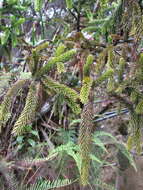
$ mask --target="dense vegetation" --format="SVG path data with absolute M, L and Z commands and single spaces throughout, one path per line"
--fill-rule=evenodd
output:
M 66 190 L 86 190 L 90 189 L 103 190 L 113 189 L 121 190 L 120 183 L 115 181 L 115 176 L 108 181 L 103 171 L 106 167 L 110 167 L 110 171 L 117 169 L 117 173 L 125 170 L 131 166 L 136 170 L 136 165 L 131 154 L 140 156 L 142 152 L 143 96 L 143 0 L 137 0 L 49 0 L 0 0 L 0 7 L 0 146 L 0 190 L 45 190 L 49 189 Z

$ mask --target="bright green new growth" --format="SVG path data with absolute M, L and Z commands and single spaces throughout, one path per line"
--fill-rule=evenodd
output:
M 88 102 L 88 103 L 84 105 L 84 108 L 81 115 L 81 121 L 79 135 L 78 142 L 80 149 L 80 154 L 82 162 L 81 165 L 80 181 L 81 185 L 86 186 L 88 183 L 89 173 L 90 161 L 90 157 L 92 141 L 92 137 L 93 123 L 92 118 L 93 120 L 93 106 L 92 102 Z
M 55 81 L 49 77 L 45 77 L 43 81 L 42 81 L 46 89 L 47 87 L 48 91 L 49 89 L 57 93 L 61 93 L 64 97 L 65 95 L 65 100 L 74 113 L 79 114 L 81 110 L 79 106 L 76 102 L 79 97 L 79 94 L 74 90 L 63 84 L 58 83 L 60 82 Z
M 71 183 L 72 185 L 72 181 L 68 179 L 59 179 L 52 181 L 47 181 L 49 180 L 41 181 L 40 183 L 40 181 L 34 184 L 35 185 L 29 185 L 31 186 L 24 189 L 23 188 L 21 189 L 16 189 L 19 190 L 51 190 L 57 188 L 55 189 L 60 188 L 70 185 Z
M 76 101 L 79 97 L 78 93 L 74 90 L 63 84 L 58 83 L 60 82 L 55 81 L 51 78 L 49 77 L 45 77 L 43 81 L 44 85 L 51 89 L 57 93 L 59 93 L 63 94 L 63 95 L 68 97 L 68 98 L 73 100 L 75 103 Z
M 109 45 L 108 49 L 109 47 L 108 54 L 108 59 L 107 66 L 110 68 L 114 68 L 114 63 L 113 62 L 114 58 L 113 47 L 112 46 L 110 47 Z
M 141 115 L 136 113 L 137 112 L 132 112 L 131 114 L 130 123 L 129 123 L 132 129 L 133 133 L 132 137 L 133 139 L 133 144 L 135 145 L 137 152 L 138 153 L 140 154 L 142 148 L 141 147 L 141 142 L 142 136 L 141 129 L 143 124 L 143 120 Z
M 39 84 L 33 83 L 32 83 L 29 89 L 28 95 L 26 99 L 26 103 L 24 108 L 21 114 L 15 124 L 12 132 L 15 135 L 20 135 L 27 131 L 27 126 L 30 125 L 35 117 L 36 111 L 38 100 L 37 92 L 39 87 Z
M 61 63 L 57 63 L 57 70 L 59 74 L 60 74 L 66 71 L 65 68 L 64 63 L 60 62 Z
M 68 9 L 72 9 L 73 7 L 73 0 L 66 0 L 66 4 Z
M 71 109 L 73 112 L 73 113 L 78 114 L 80 114 L 81 113 L 81 109 L 79 105 L 80 104 L 78 104 L 71 99 L 66 99 L 66 101 L 68 105 Z
M 95 86 L 100 84 L 104 81 L 111 77 L 112 75 L 113 77 L 114 71 L 113 69 L 108 69 L 107 71 L 103 73 L 100 77 L 95 80 L 94 83 Z
M 47 48 L 49 46 L 49 42 L 45 41 L 47 42 L 41 43 L 43 44 L 40 44 L 33 49 L 33 51 L 35 51 L 37 53 L 42 50 Z
M 89 99 L 89 95 L 93 81 L 91 78 L 87 77 L 85 77 L 83 81 L 82 87 L 80 91 L 80 99 L 83 104 L 87 103 Z
M 80 99 L 83 104 L 88 102 L 89 98 L 89 95 L 93 81 L 90 76 L 91 71 L 91 67 L 93 63 L 93 59 L 94 59 L 93 55 L 90 54 L 90 56 L 89 54 L 86 60 L 86 63 L 84 64 L 83 71 L 83 77 L 82 86 L 80 92 Z
M 34 7 L 35 11 L 40 11 L 42 7 L 43 3 L 43 0 L 34 0 Z
M 50 59 L 46 65 L 39 70 L 41 71 L 37 71 L 36 77 L 40 77 L 45 74 L 47 73 L 56 66 L 57 63 L 62 62 L 64 63 L 65 62 L 69 60 L 76 54 L 76 50 L 72 49 L 74 50 L 70 50 L 66 52 L 61 55 L 57 56 L 59 57 L 54 57 Z
M 13 98 L 17 95 L 20 89 L 23 88 L 24 85 L 30 81 L 27 80 L 20 80 L 18 81 L 10 88 L 5 96 L 4 100 L 1 105 L 0 114 L 0 130 L 1 132 L 1 127 L 5 125 L 11 115 L 10 110 L 10 109 L 12 102 Z
M 136 113 L 139 114 L 143 114 L 143 99 L 141 100 L 140 101 L 137 105 L 135 109 Z
M 56 50 L 55 55 L 57 57 L 64 53 L 64 52 L 66 48 L 67 47 L 63 44 L 60 44 Z
M 88 55 L 87 59 L 85 65 L 84 63 L 83 72 L 84 76 L 89 76 L 91 71 L 91 66 L 93 63 L 93 59 L 94 59 L 93 55 L 89 54 L 91 55 Z

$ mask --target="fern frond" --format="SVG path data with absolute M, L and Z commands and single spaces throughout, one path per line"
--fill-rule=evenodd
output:
M 134 144 L 136 148 L 138 155 L 141 151 L 141 143 L 142 135 L 141 130 L 143 123 L 142 115 L 138 114 L 135 112 L 133 113 L 131 113 L 130 123 L 129 123 L 131 127 L 133 135 L 132 136 L 134 137 L 132 137 L 134 140 Z
M 66 4 L 68 9 L 72 9 L 73 5 L 73 0 L 66 0 Z
M 83 104 L 88 102 L 88 99 L 91 88 L 93 81 L 90 77 L 84 77 L 82 87 L 80 93 L 80 99 Z
M 55 55 L 57 57 L 64 53 L 64 52 L 66 48 L 67 47 L 63 44 L 60 44 L 56 50 Z
M 143 98 L 140 93 L 140 92 L 135 89 L 133 90 L 132 91 L 130 97 L 131 101 L 136 102 L 140 99 L 138 98 Z
M 5 125 L 11 115 L 10 110 L 13 98 L 17 95 L 20 89 L 24 87 L 23 86 L 29 83 L 29 80 L 20 80 L 18 81 L 10 88 L 5 96 L 4 100 L 1 105 L 0 112 L 0 130 L 1 132 L 1 127 Z
M 100 77 L 95 80 L 94 83 L 95 86 L 100 84 L 104 81 L 111 77 L 112 75 L 113 77 L 114 71 L 113 69 L 108 69 L 107 71 L 103 73 Z
M 78 93 L 74 90 L 63 84 L 61 84 L 58 82 L 49 77 L 45 77 L 43 81 L 42 82 L 44 83 L 45 87 L 47 86 L 48 88 L 53 90 L 54 92 L 59 93 L 60 93 L 65 96 L 72 100 L 73 102 L 77 102 L 76 101 L 79 97 Z
M 81 160 L 82 161 L 81 166 L 80 181 L 83 186 L 86 186 L 88 184 L 89 170 L 90 164 L 90 160 L 91 144 L 92 140 L 91 136 L 92 136 L 93 123 L 92 118 L 93 120 L 93 106 L 91 102 L 88 102 L 84 107 L 81 117 L 81 122 L 79 134 L 78 144 L 80 148 L 80 152 Z
M 93 55 L 88 55 L 87 60 L 86 58 L 86 63 L 84 64 L 83 71 L 84 76 L 89 76 L 91 71 L 91 66 L 93 63 Z
M 65 68 L 64 63 L 61 62 L 57 64 L 57 70 L 60 75 L 62 73 L 65 72 Z
M 72 50 L 70 50 L 57 57 L 55 57 L 51 58 L 45 66 L 40 69 L 40 71 L 37 71 L 36 77 L 40 77 L 45 74 L 47 73 L 56 66 L 56 63 L 63 62 L 63 63 L 71 59 L 76 54 L 76 50 L 74 49 Z
M 70 107 L 73 112 L 73 113 L 77 114 L 77 115 L 81 113 L 81 109 L 79 105 L 80 104 L 78 104 L 70 99 L 66 99 L 65 101 L 66 101 L 69 107 Z
M 113 64 L 114 58 L 113 48 L 114 47 L 110 46 L 108 48 L 108 60 L 107 64 L 109 68 L 114 68 L 114 62 Z
M 135 132 L 134 137 L 134 141 L 136 146 L 136 150 L 138 154 L 140 154 L 142 150 L 141 144 L 142 142 L 142 135 L 141 128 L 138 128 Z
M 67 179 L 58 179 L 56 180 L 51 181 L 45 180 L 39 180 L 36 184 L 32 185 L 29 187 L 25 187 L 25 188 L 23 187 L 20 189 L 17 190 L 48 190 L 56 188 L 60 188 L 65 187 L 73 183 L 71 180 Z
M 43 3 L 43 0 L 35 0 L 34 3 L 34 7 L 35 11 L 40 11 L 42 7 Z
M 107 91 L 110 92 L 112 92 L 115 88 L 115 81 L 113 77 L 111 77 L 108 81 L 107 87 Z M 119 91 L 118 90 L 118 92 L 119 92 Z
M 127 148 L 130 152 L 132 148 L 133 148 L 134 142 L 134 137 L 130 135 L 128 138 L 127 143 Z
M 49 45 L 49 43 L 47 41 L 38 45 L 34 48 L 33 49 L 32 51 L 35 51 L 37 53 L 42 50 L 46 49 Z
M 102 181 L 98 179 L 96 179 L 95 183 L 97 187 L 98 187 L 108 190 L 116 190 L 113 186 Z
M 20 135 L 27 131 L 27 125 L 31 124 L 33 119 L 34 119 L 35 115 L 38 102 L 38 94 L 37 96 L 38 92 L 39 84 L 37 84 L 33 82 L 30 87 L 27 97 L 25 106 L 21 114 L 15 124 L 13 129 L 12 134 L 16 135 Z
M 141 100 L 140 101 L 137 105 L 135 109 L 136 113 L 139 114 L 143 114 L 143 99 Z

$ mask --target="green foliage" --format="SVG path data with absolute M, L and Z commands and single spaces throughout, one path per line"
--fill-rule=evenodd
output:
M 84 65 L 83 70 L 84 76 L 89 76 L 91 71 L 91 65 L 92 67 L 94 57 L 92 55 L 88 55 L 86 62 Z
M 38 45 L 34 48 L 33 47 L 33 51 L 35 51 L 37 53 L 44 49 L 46 49 L 49 45 L 49 43 L 47 41 Z
M 78 114 L 81 111 L 79 106 L 76 102 L 79 97 L 78 93 L 74 90 L 63 84 L 58 83 L 60 82 L 55 81 L 49 77 L 45 77 L 43 81 L 43 83 L 45 86 L 46 87 L 51 90 L 57 93 L 58 93 L 62 94 L 65 98 L 65 100 L 69 106 L 70 108 L 71 106 L 72 111 Z
M 63 63 L 69 60 L 76 54 L 76 50 L 70 50 L 66 52 L 59 56 L 51 58 L 46 65 L 39 70 L 36 75 L 37 78 L 42 76 L 43 75 L 47 73 L 56 66 L 56 64 L 60 63 L 58 62 L 63 62 Z
M 129 137 L 128 142 L 128 146 L 129 148 L 135 146 L 138 154 L 140 154 L 142 148 L 141 147 L 141 141 L 142 137 L 141 130 L 143 122 L 141 115 L 136 113 L 137 112 L 132 112 L 130 118 L 131 116 L 130 122 L 129 124 L 132 130 L 132 135 Z
M 137 114 L 142 114 L 143 112 L 143 100 L 141 100 L 137 105 L 135 110 Z
M 78 142 L 80 149 L 81 162 L 81 166 L 80 181 L 81 185 L 86 186 L 88 183 L 89 172 L 90 164 L 90 155 L 92 143 L 92 138 L 93 122 L 92 120 L 93 116 L 93 107 L 92 102 L 88 102 L 84 107 L 84 108 L 81 115 L 81 121 L 79 135 Z
M 68 9 L 72 9 L 73 7 L 73 0 L 66 0 L 66 4 Z
M 27 132 L 27 125 L 31 124 L 33 120 L 35 117 L 36 110 L 37 106 L 38 98 L 37 96 L 39 84 L 33 83 L 32 83 L 29 89 L 29 91 L 27 97 L 25 106 L 21 114 L 15 124 L 12 132 L 15 135 L 20 135 L 25 132 Z
M 114 72 L 114 70 L 112 69 L 108 69 L 108 70 L 104 72 L 101 76 L 94 81 L 94 84 L 95 86 L 100 84 L 109 78 L 113 76 Z
M 64 52 L 66 48 L 67 47 L 63 44 L 60 44 L 57 48 L 55 54 L 56 58 L 57 57 L 64 53 Z
M 34 5 L 35 11 L 39 12 L 40 11 L 41 11 L 43 3 L 43 0 L 34 0 Z
M 82 87 L 80 91 L 80 99 L 83 104 L 88 102 L 89 96 L 93 81 L 92 79 L 88 77 L 84 77 Z
M 7 122 L 11 115 L 11 111 L 10 110 L 13 99 L 24 85 L 28 82 L 30 81 L 27 80 L 20 80 L 18 81 L 10 88 L 5 96 L 4 100 L 1 105 L 0 110 L 0 129 L 3 125 L 4 127 L 6 123 Z
M 65 96 L 67 96 L 67 97 L 75 102 L 78 98 L 79 97 L 77 92 L 74 90 L 63 84 L 58 83 L 60 82 L 55 81 L 49 77 L 45 77 L 45 79 L 43 81 L 46 87 L 47 86 L 49 88 L 50 88 L 57 93 L 59 93 L 59 92 Z
M 83 76 L 82 87 L 80 91 L 80 99 L 83 104 L 88 102 L 89 96 L 93 81 L 91 77 L 90 76 L 91 71 L 91 67 L 93 63 L 93 59 L 94 59 L 92 55 L 91 54 L 89 55 L 88 56 L 86 60 L 86 63 L 84 64 L 83 71 Z
M 60 75 L 62 73 L 65 72 L 65 68 L 64 63 L 60 62 L 62 63 L 58 63 L 57 66 L 57 70 Z
M 15 141 L 15 146 L 16 146 L 18 151 L 22 151 L 25 152 L 28 148 L 28 152 L 29 152 L 34 155 L 35 154 L 36 154 L 37 147 L 36 147 L 38 139 L 39 141 L 39 136 L 38 131 L 34 130 L 32 130 L 32 126 L 26 126 L 27 134 L 26 136 L 22 135 L 18 135 Z
M 49 154 L 45 158 L 36 158 L 33 163 L 37 164 L 51 160 L 54 161 L 66 154 L 74 159 L 79 172 L 81 185 L 86 186 L 89 182 L 89 172 L 91 160 L 94 161 L 96 166 L 103 165 L 104 161 L 91 151 L 94 144 L 102 153 L 109 153 L 105 146 L 103 136 L 110 137 L 116 145 L 118 150 L 124 154 L 132 165 L 136 167 L 129 152 L 134 146 L 139 154 L 141 152 L 143 100 L 142 93 L 143 67 L 143 54 L 141 53 L 140 43 L 142 36 L 142 13 L 138 1 L 133 1 L 132 4 L 121 0 L 114 1 L 104 0 L 94 2 L 93 0 L 85 1 L 81 1 L 65 0 L 67 9 L 58 7 L 58 11 L 56 11 L 56 17 L 50 18 L 44 13 L 50 10 L 46 7 L 59 6 L 58 1 L 48 2 L 42 0 L 28 1 L 9 0 L 4 2 L 0 11 L 1 20 L 0 33 L 0 61 L 6 63 L 3 55 L 10 55 L 12 48 L 15 47 L 19 49 L 20 53 L 24 53 L 24 65 L 18 62 L 14 56 L 11 62 L 13 66 L 16 63 L 22 72 L 20 77 L 24 79 L 15 83 L 5 96 L 0 108 L 0 126 L 3 127 L 8 124 L 10 131 L 14 125 L 12 134 L 16 135 L 16 146 L 20 151 L 30 146 L 31 150 L 35 150 L 40 140 L 45 141 L 42 136 L 39 141 L 38 136 L 32 136 L 32 131 L 36 134 L 43 131 L 43 127 L 38 127 L 38 133 L 30 128 L 36 116 L 39 98 L 48 102 L 52 108 L 47 114 L 49 118 L 46 125 L 45 133 L 52 136 L 50 140 L 56 139 L 55 136 L 61 135 L 62 140 L 55 140 L 54 143 L 55 148 L 49 153 L 49 149 L 45 147 Z M 92 137 L 94 129 L 93 117 L 94 113 L 93 106 L 92 94 L 98 98 L 100 95 L 106 99 L 111 95 L 116 99 L 113 103 L 115 107 L 117 103 L 126 105 L 131 116 L 130 121 L 131 134 L 128 141 L 128 151 L 124 144 L 119 144 L 112 135 L 103 132 Z M 20 90 L 26 86 L 29 90 L 28 94 L 22 102 L 24 108 L 22 112 L 16 110 L 16 119 L 9 125 L 11 116 L 13 116 L 12 110 L 15 108 L 14 96 L 18 99 L 17 96 Z M 55 188 L 64 185 L 69 185 L 63 181 L 58 181 L 52 182 L 43 180 L 29 187 L 22 187 L 30 190 Z M 74 132 L 69 131 L 69 127 L 80 122 L 80 127 L 78 141 L 78 147 L 76 143 L 77 137 Z M 7 175 L 7 168 L 0 165 L 0 172 L 6 181 L 12 181 L 9 174 Z M 67 37 L 65 42 L 64 38 L 71 29 L 79 31 L 88 31 L 88 33 L 77 32 L 74 37 Z M 50 129 L 51 125 L 50 120 L 59 127 L 55 133 Z M 102 182 L 97 181 L 97 186 L 106 189 L 112 189 Z M 71 47 L 76 49 L 69 49 L 65 45 L 69 39 Z M 40 39 L 44 39 L 44 43 L 38 45 L 34 45 Z M 32 30 L 24 31 L 28 24 Z M 62 73 L 69 75 L 65 81 Z M 67 131 L 59 129 L 63 124 Z M 95 58 L 96 64 L 95 73 L 93 62 Z M 87 39 L 89 34 L 95 39 Z M 78 101 L 81 101 L 83 109 L 81 109 Z M 43 117 L 37 124 L 40 125 L 41 120 L 47 120 Z M 43 7 L 48 10 L 42 12 Z M 61 12 L 62 18 L 57 15 Z M 82 118 L 77 119 L 80 113 Z M 6 73 L 5 68 L 0 68 Z M 8 146 L 13 147 L 13 142 Z M 86 63 L 82 64 L 85 59 L 86 57 Z M 19 74 L 14 80 L 19 78 Z M 34 11 L 35 15 L 30 14 Z M 69 61 L 69 64 L 63 64 Z M 60 23 L 59 28 L 56 26 Z M 46 39 L 50 39 L 48 43 Z M 61 130 L 61 134 L 57 133 Z M 32 164 L 32 160 L 28 161 Z M 72 85 L 74 89 L 70 88 Z M 64 42 L 64 44 L 59 43 Z
M 65 99 L 69 107 L 72 109 L 73 113 L 78 114 L 80 114 L 81 113 L 81 109 L 79 105 L 80 104 L 78 104 L 71 99 Z

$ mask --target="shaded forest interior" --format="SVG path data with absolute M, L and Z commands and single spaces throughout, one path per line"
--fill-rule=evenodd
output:
M 51 189 L 58 190 L 143 190 L 143 128 L 143 10 L 143 0 L 36 0 L 0 0 L 0 190 L 47 190 Z

